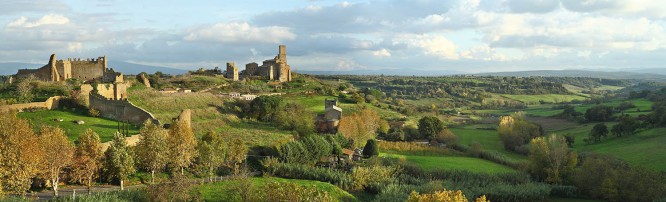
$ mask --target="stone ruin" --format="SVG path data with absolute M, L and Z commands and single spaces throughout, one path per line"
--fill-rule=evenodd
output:
M 227 62 L 226 67 L 226 77 L 234 81 L 238 81 L 239 79 L 238 68 L 236 67 L 234 62 Z
M 287 62 L 286 45 L 279 45 L 278 55 L 274 59 L 264 60 L 262 65 L 260 67 L 256 62 L 249 63 L 245 65 L 245 71 L 243 75 L 244 78 L 257 77 L 268 80 L 272 80 L 282 82 L 288 82 L 292 81 L 291 69 Z M 227 78 L 233 78 L 233 75 L 229 75 L 229 67 L 227 67 Z M 236 70 L 234 74 L 238 74 Z
M 17 78 L 25 78 L 32 75 L 38 80 L 50 82 L 61 81 L 74 78 L 86 81 L 99 80 L 105 83 L 110 83 L 123 82 L 123 77 L 122 73 L 116 72 L 112 69 L 108 68 L 106 56 L 98 57 L 97 59 L 91 58 L 83 60 L 79 58 L 63 60 L 57 60 L 55 54 L 51 54 L 48 64 L 47 64 L 40 68 L 36 69 L 19 69 L 16 75 Z
M 318 132 L 323 133 L 329 133 L 333 134 L 336 133 L 339 125 L 342 114 L 342 109 L 337 106 L 337 99 L 328 100 L 330 99 L 325 99 L 325 111 L 323 115 L 319 115 L 316 120 L 316 124 Z

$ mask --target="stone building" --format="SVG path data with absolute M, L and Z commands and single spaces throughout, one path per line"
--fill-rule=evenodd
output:
M 234 62 L 227 62 L 226 67 L 226 77 L 233 80 L 234 81 L 238 81 L 239 79 L 238 68 L 236 67 Z
M 244 76 L 250 77 L 253 76 L 259 76 L 265 79 L 270 80 L 274 80 L 282 82 L 287 82 L 292 81 L 291 69 L 287 62 L 286 49 L 286 45 L 280 45 L 279 48 L 278 55 L 273 59 L 268 60 L 264 60 L 261 66 L 256 63 L 250 63 L 246 64 L 246 68 Z
M 335 99 L 329 100 L 325 98 L 325 111 L 323 115 L 319 115 L 316 120 L 317 129 L 321 133 L 336 133 L 339 125 L 342 114 L 342 109 L 337 106 L 337 100 Z
M 67 60 L 56 60 L 56 55 L 52 54 L 47 65 L 37 69 L 19 69 L 16 75 L 17 78 L 24 78 L 33 75 L 36 79 L 49 82 L 62 81 L 73 78 L 80 79 L 85 81 L 100 80 L 105 83 L 110 83 L 123 82 L 123 75 L 108 68 L 106 56 L 84 60 L 68 58 Z

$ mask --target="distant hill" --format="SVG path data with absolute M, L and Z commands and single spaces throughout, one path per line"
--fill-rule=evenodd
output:
M 154 73 L 160 70 L 162 73 L 174 75 L 183 74 L 187 73 L 188 70 L 178 69 L 167 67 L 156 66 L 144 65 L 126 62 L 109 60 L 107 65 L 115 70 L 127 75 L 134 75 L 143 72 L 150 73 Z
M 666 68 L 648 68 L 646 69 L 641 69 L 631 70 L 631 72 L 643 73 L 650 74 L 657 74 L 666 75 Z
M 0 63 L 0 75 L 12 75 L 17 73 L 18 69 L 35 69 L 43 66 L 44 64 L 21 63 L 20 63 Z
M 619 79 L 635 79 L 657 81 L 666 81 L 666 76 L 664 75 L 652 73 L 630 72 L 612 72 L 600 71 L 578 70 L 535 70 L 533 71 L 526 71 L 504 72 L 477 73 L 471 75 L 486 76 L 505 76 L 528 77 L 532 76 L 553 77 L 585 77 L 596 78 Z
M 457 71 L 447 70 L 443 70 L 425 71 L 421 70 L 401 69 L 381 69 L 379 70 L 360 70 L 338 71 L 305 71 L 307 70 L 301 71 L 295 70 L 294 72 L 305 74 L 318 75 L 371 75 L 404 76 L 434 76 L 455 75 L 459 75 L 467 73 Z
M 107 65 L 115 70 L 127 75 L 137 74 L 142 72 L 153 73 L 160 71 L 164 73 L 174 75 L 187 73 L 187 70 L 156 66 L 144 65 L 126 62 L 120 61 L 116 61 L 110 60 Z M 44 66 L 45 64 L 19 63 L 0 63 L 0 75 L 11 75 L 15 74 L 20 69 L 35 69 Z

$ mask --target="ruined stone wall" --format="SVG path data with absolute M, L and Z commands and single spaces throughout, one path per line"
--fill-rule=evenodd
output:
M 93 94 L 89 96 L 90 108 L 95 109 L 100 111 L 100 115 L 103 117 L 120 121 L 127 121 L 132 124 L 137 126 L 141 126 L 145 120 L 150 120 L 157 125 L 161 125 L 159 121 L 152 114 L 145 110 L 141 108 L 136 106 L 127 100 L 110 100 L 98 95 Z
M 289 65 L 288 65 L 284 63 L 279 63 L 279 70 L 277 74 L 278 77 L 275 79 L 282 82 L 286 82 L 291 81 L 291 73 Z
M 258 76 L 259 67 L 258 64 L 253 62 L 254 63 L 250 63 L 246 64 L 245 71 L 245 75 L 243 75 L 247 77 L 254 76 Z
M 112 69 L 107 69 L 107 70 L 103 72 L 102 82 L 107 83 L 120 83 L 124 82 L 123 74 L 118 72 L 114 72 L 116 71 Z
M 104 61 L 97 59 L 89 59 L 81 61 L 82 60 L 78 59 L 74 61 L 62 61 L 63 63 L 67 62 L 71 63 L 72 78 L 76 78 L 84 80 L 89 80 L 97 78 L 102 78 L 104 74 L 105 69 L 104 65 Z
M 238 67 L 237 69 L 234 62 L 228 62 L 226 65 L 226 77 L 233 80 L 233 81 L 237 81 L 239 79 L 238 76 Z
M 39 69 L 19 69 L 16 75 L 17 78 L 26 78 L 32 75 L 38 80 L 43 81 L 50 81 L 51 76 L 50 71 L 50 67 L 46 66 L 43 67 Z
M 15 110 L 20 112 L 26 109 L 33 108 L 44 108 L 49 110 L 57 108 L 59 105 L 59 101 L 64 97 L 58 96 L 48 98 L 45 102 L 36 102 L 19 104 L 7 105 L 0 106 L 0 111 L 4 111 Z
M 126 99 L 128 96 L 127 91 L 128 85 L 124 83 L 117 83 L 115 84 L 97 84 L 96 88 L 97 90 L 97 94 L 102 96 L 106 98 L 107 99 L 111 99 L 115 100 Z M 86 93 L 90 94 L 92 90 L 92 86 L 88 84 L 85 84 L 81 86 L 82 93 Z

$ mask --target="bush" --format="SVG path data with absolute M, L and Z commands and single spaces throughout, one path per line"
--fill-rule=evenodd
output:
M 88 111 L 88 115 L 92 117 L 99 117 L 101 113 L 100 112 L 100 111 L 94 108 L 90 108 Z
M 328 169 L 324 168 L 314 168 L 306 165 L 298 164 L 277 163 L 274 166 L 266 168 L 268 172 L 273 174 L 278 177 L 293 179 L 301 179 L 314 180 L 318 181 L 327 182 L 338 186 L 343 187 L 349 186 L 351 181 L 349 175 L 341 171 Z
M 379 149 L 377 144 L 377 140 L 371 139 L 369 139 L 366 144 L 363 150 L 363 155 L 367 158 L 374 156 L 378 156 L 379 154 Z

